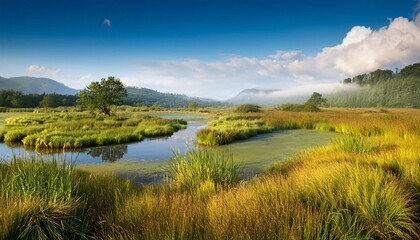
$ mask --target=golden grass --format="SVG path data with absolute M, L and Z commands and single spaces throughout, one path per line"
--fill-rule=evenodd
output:
M 373 110 L 369 109 L 325 109 L 318 113 L 292 113 L 271 110 L 247 115 L 261 118 L 274 127 L 316 128 L 320 130 L 341 132 L 343 136 L 327 145 L 306 150 L 274 166 L 265 175 L 225 188 L 217 189 L 201 196 L 178 188 L 175 182 L 156 186 L 134 187 L 128 181 L 119 180 L 113 176 L 99 176 L 82 174 L 76 171 L 77 186 L 74 191 L 84 209 L 78 209 L 90 227 L 91 238 L 112 239 L 420 239 L 420 227 L 419 214 L 420 200 L 420 111 L 412 109 Z M 2 214 L 0 222 L 0 232 L 9 231 L 11 218 Z M 15 208 L 10 198 L 2 197 L 0 201 L 9 205 L 6 212 Z M 203 189 L 212 189 L 203 182 Z

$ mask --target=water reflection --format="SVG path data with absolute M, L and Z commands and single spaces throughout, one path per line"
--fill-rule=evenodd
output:
M 132 160 L 134 159 L 152 161 L 171 160 L 174 151 L 179 151 L 183 153 L 194 147 L 194 142 L 196 139 L 195 133 L 201 128 L 206 126 L 208 119 L 194 119 L 189 121 L 186 129 L 179 130 L 170 136 L 154 138 L 146 138 L 142 141 L 127 144 L 103 146 L 80 149 L 66 150 L 65 155 L 81 164 L 95 164 L 105 162 L 114 162 L 120 160 Z M 56 157 L 63 154 L 63 150 L 52 151 L 36 151 L 33 149 L 25 149 L 22 145 L 10 146 L 4 143 L 0 143 L 0 159 L 10 159 L 14 156 L 25 156 L 33 154 L 49 157 Z M 166 117 L 172 116 L 168 114 Z
M 113 146 L 109 146 L 97 147 L 88 149 L 87 154 L 95 158 L 97 157 L 101 157 L 102 161 L 105 162 L 113 162 L 117 160 L 122 159 L 127 152 L 128 150 L 128 146 L 126 145 L 111 145 Z

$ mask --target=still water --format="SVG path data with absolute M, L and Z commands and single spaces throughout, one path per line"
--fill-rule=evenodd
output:
M 165 118 L 182 118 L 188 121 L 187 128 L 174 133 L 172 136 L 155 138 L 147 138 L 142 141 L 133 143 L 98 147 L 86 148 L 76 152 L 65 152 L 65 159 L 75 161 L 80 167 L 89 171 L 108 172 L 114 172 L 120 175 L 126 175 L 131 172 L 134 177 L 153 175 L 152 180 L 146 180 L 142 179 L 138 182 L 156 182 L 160 181 L 167 170 L 168 162 L 172 157 L 175 151 L 185 153 L 188 149 L 192 149 L 196 140 L 196 133 L 199 129 L 207 126 L 207 122 L 211 119 L 199 115 L 177 114 L 172 113 L 168 114 L 160 114 L 155 115 Z M 281 130 L 266 134 L 259 135 L 246 140 L 236 142 L 217 148 L 227 150 L 232 153 L 235 159 L 243 165 L 244 171 L 252 175 L 263 171 L 273 165 L 276 161 L 280 161 L 302 150 L 312 147 L 326 144 L 337 136 L 337 133 L 323 132 L 312 130 L 299 129 L 301 130 Z M 36 154 L 35 152 L 25 149 L 21 146 L 9 146 L 5 144 L 0 144 L 0 159 L 9 159 L 14 155 L 18 156 Z M 63 159 L 63 154 L 43 154 L 57 157 L 59 159 Z
M 133 159 L 138 159 L 150 161 L 165 160 L 171 159 L 174 151 L 179 151 L 184 154 L 189 149 L 194 147 L 194 142 L 196 139 L 195 134 L 200 128 L 205 127 L 209 119 L 198 115 L 176 114 L 155 114 L 158 116 L 165 118 L 182 118 L 187 120 L 188 122 L 187 128 L 174 133 L 172 136 L 153 138 L 146 138 L 142 141 L 128 144 L 124 144 L 85 148 L 75 152 L 70 151 L 65 153 L 66 158 L 70 158 L 80 164 L 87 164 L 107 162 L 113 162 L 118 160 Z M 13 155 L 20 156 L 38 154 L 33 151 L 25 149 L 21 145 L 10 146 L 1 142 L 0 147 L 0 159 L 10 159 Z M 62 157 L 62 153 L 54 154 L 42 154 L 53 157 Z

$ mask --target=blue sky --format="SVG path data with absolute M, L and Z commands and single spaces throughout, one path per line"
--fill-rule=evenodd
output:
M 227 99 L 245 88 L 286 88 L 311 84 L 339 82 L 342 78 L 381 67 L 400 67 L 420 60 L 420 48 L 414 39 L 420 38 L 418 31 L 420 21 L 418 0 L 385 1 L 356 1 L 301 1 L 197 0 L 185 1 L 181 0 L 113 1 L 108 0 L 96 1 L 0 0 L 0 77 L 24 76 L 50 77 L 71 87 L 81 89 L 91 82 L 112 75 L 120 78 L 125 84 L 156 89 L 165 92 L 185 93 L 189 95 Z M 353 60 L 367 53 L 367 62 Z M 382 49 L 376 49 L 378 41 L 385 44 Z M 392 52 L 393 56 L 385 56 L 383 52 Z

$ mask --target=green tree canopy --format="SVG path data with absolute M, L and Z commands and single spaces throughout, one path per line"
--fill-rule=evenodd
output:
M 401 70 L 400 74 L 405 77 L 420 77 L 420 63 L 414 63 L 416 64 L 409 65 L 404 68 Z
M 48 94 L 44 95 L 40 103 L 41 108 L 42 107 L 47 107 L 45 108 L 52 107 L 56 107 L 57 105 L 57 101 L 55 97 L 55 95 L 51 94 Z
M 106 79 L 104 78 L 99 82 L 93 82 L 87 87 L 80 92 L 79 99 L 79 103 L 86 105 L 89 109 L 94 110 L 96 109 L 107 115 L 110 115 L 111 107 L 114 105 L 119 105 L 123 103 L 123 98 L 127 96 L 127 93 L 122 82 L 117 78 L 111 76 Z
M 313 92 L 313 93 L 310 98 L 309 98 L 305 104 L 306 105 L 312 105 L 318 107 L 324 104 L 326 104 L 326 99 L 321 97 L 323 95 L 317 92 Z

